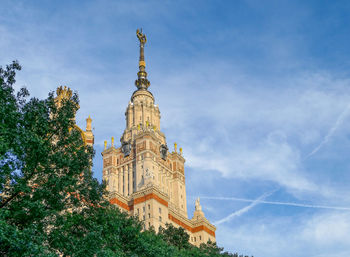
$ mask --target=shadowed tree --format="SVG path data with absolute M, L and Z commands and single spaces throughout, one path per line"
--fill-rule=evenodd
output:
M 16 251 L 10 255 L 22 255 L 21 251 L 30 251 L 40 245 L 40 249 L 48 248 L 47 244 L 41 243 L 59 218 L 66 210 L 80 209 L 90 205 L 99 205 L 102 199 L 103 189 L 92 176 L 91 172 L 93 149 L 85 145 L 79 132 L 73 129 L 75 124 L 75 113 L 79 105 L 78 96 L 74 94 L 63 100 L 59 108 L 51 92 L 45 101 L 34 98 L 27 100 L 29 93 L 25 88 L 20 89 L 16 95 L 13 86 L 15 82 L 15 71 L 22 69 L 16 61 L 4 69 L 0 68 L 0 211 L 1 222 L 8 225 L 1 227 L 0 252 L 6 255 L 12 248 Z M 24 241 L 28 232 L 32 242 L 28 245 L 20 241 L 16 247 L 16 237 L 23 235 Z

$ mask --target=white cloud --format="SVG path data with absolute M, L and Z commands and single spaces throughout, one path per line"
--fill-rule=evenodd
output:
M 265 257 L 279 257 L 306 256 L 319 257 L 323 256 L 340 257 L 348 257 L 349 251 L 348 246 L 350 242 L 350 219 L 348 214 L 335 212 L 327 212 L 319 214 L 307 215 L 296 217 L 264 217 L 245 220 L 245 222 L 239 222 L 233 227 L 218 225 L 217 238 L 220 243 L 226 246 L 226 249 L 244 254 Z
M 306 170 L 304 161 L 305 156 L 321 142 L 350 100 L 349 81 L 335 78 L 326 73 L 299 73 L 292 77 L 271 80 L 271 85 L 266 77 L 264 82 L 248 77 L 236 72 L 229 75 L 221 71 L 219 66 L 213 65 L 210 70 L 216 75 L 210 75 L 204 79 L 194 69 L 189 76 L 183 71 L 181 78 L 177 77 L 166 78 L 158 84 L 167 84 L 169 92 L 162 91 L 155 97 L 165 103 L 159 106 L 164 116 L 163 123 L 168 135 L 177 135 L 180 139 L 188 165 L 192 168 L 198 170 L 215 170 L 220 172 L 226 178 L 257 179 L 275 182 L 291 191 L 318 191 L 325 196 L 330 194 L 331 189 L 327 188 L 326 184 L 319 183 L 316 171 Z M 190 87 L 193 83 L 203 85 L 203 89 Z M 206 74 L 207 66 L 203 65 L 201 72 Z M 341 134 L 346 131 L 339 128 L 336 132 Z M 226 82 L 232 80 L 231 86 Z M 179 85 L 184 89 L 179 91 Z M 313 182 L 315 177 L 318 183 Z
M 214 221 L 214 225 L 219 225 L 221 224 L 229 221 L 235 217 L 238 217 L 249 211 L 251 209 L 258 204 L 267 197 L 271 195 L 274 192 L 269 192 L 271 193 L 265 193 L 255 200 L 252 201 L 249 205 L 242 208 L 221 219 L 215 222 Z
M 324 247 L 330 245 L 335 247 L 338 246 L 341 248 L 341 246 L 348 245 L 350 244 L 350 218 L 349 213 L 328 213 L 320 215 L 316 215 L 307 221 L 302 232 L 303 238 L 308 241 L 312 242 L 320 247 Z

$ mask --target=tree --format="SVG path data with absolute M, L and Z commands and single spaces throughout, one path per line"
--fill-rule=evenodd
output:
M 6 255 L 10 254 L 12 242 L 16 242 L 18 234 L 30 239 L 29 249 L 24 242 L 25 251 L 32 248 L 48 249 L 48 244 L 42 242 L 50 232 L 50 228 L 54 226 L 58 218 L 68 210 L 84 208 L 89 205 L 99 205 L 103 200 L 103 188 L 91 174 L 92 158 L 94 153 L 92 148 L 84 145 L 80 133 L 73 129 L 75 124 L 74 118 L 79 102 L 77 94 L 72 94 L 69 98 L 63 99 L 59 108 L 51 92 L 46 100 L 32 98 L 28 101 L 29 92 L 23 87 L 16 95 L 13 88 L 16 71 L 22 69 L 16 61 L 4 69 L 0 68 L 0 214 L 1 222 L 7 224 L 0 235 L 0 253 Z M 13 254 L 22 255 L 18 249 Z
M 165 227 L 166 228 L 160 227 L 159 226 L 159 231 L 158 233 L 162 238 L 165 241 L 169 244 L 174 246 L 178 248 L 179 249 L 186 249 L 190 248 L 189 237 L 190 239 L 190 237 L 185 230 L 181 227 L 177 228 L 175 227 L 171 224 L 167 223 Z

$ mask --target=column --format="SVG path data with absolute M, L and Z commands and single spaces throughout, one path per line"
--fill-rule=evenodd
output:
M 119 190 L 118 190 L 121 195 L 123 193 L 122 189 L 123 185 L 122 174 L 122 167 L 118 169 L 119 181 Z
M 133 192 L 133 173 L 132 164 L 129 164 L 129 194 L 130 196 Z
M 123 169 L 124 173 L 123 171 L 124 179 L 124 196 L 127 196 L 128 194 L 128 165 L 125 165 Z

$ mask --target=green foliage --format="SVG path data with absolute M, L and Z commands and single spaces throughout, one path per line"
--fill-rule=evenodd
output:
M 80 132 L 75 128 L 74 119 L 79 103 L 77 94 L 73 94 L 62 101 L 59 108 L 51 92 L 45 100 L 34 98 L 28 99 L 29 93 L 24 87 L 16 94 L 13 87 L 16 72 L 22 68 L 16 61 L 4 69 L 0 67 L 0 256 L 132 256 L 136 257 L 169 256 L 199 256 L 238 256 L 227 253 L 222 253 L 223 249 L 211 242 L 195 247 L 189 243 L 189 236 L 183 228 L 176 228 L 170 224 L 160 229 L 158 234 L 152 229 L 143 231 L 143 224 L 135 218 L 129 216 L 107 202 L 104 197 L 104 187 L 93 178 L 91 169 L 94 152 L 92 148 L 84 145 Z
M 77 209 L 92 205 L 96 205 L 102 202 L 103 189 L 92 176 L 91 172 L 93 149 L 84 145 L 82 138 L 78 131 L 74 129 L 74 118 L 79 102 L 76 94 L 62 101 L 62 106 L 58 108 L 52 93 L 44 100 L 33 98 L 26 100 L 30 93 L 22 87 L 16 95 L 13 88 L 15 81 L 15 71 L 22 69 L 16 61 L 4 69 L 0 68 L 0 211 L 0 222 L 8 225 L 2 227 L 0 242 L 1 247 L 12 240 L 29 240 L 29 246 L 24 249 L 45 249 L 49 246 L 42 247 L 50 228 L 54 226 L 59 217 L 68 209 Z M 11 255 L 20 252 L 19 248 L 11 252 L 11 248 L 1 249 L 1 253 Z
M 175 246 L 179 249 L 189 249 L 191 245 L 190 246 L 189 240 L 190 236 L 186 233 L 185 229 L 181 227 L 177 228 L 175 227 L 171 224 L 167 223 L 165 228 L 161 227 L 159 227 L 159 231 L 158 233 L 162 238 L 165 241 L 169 244 Z

